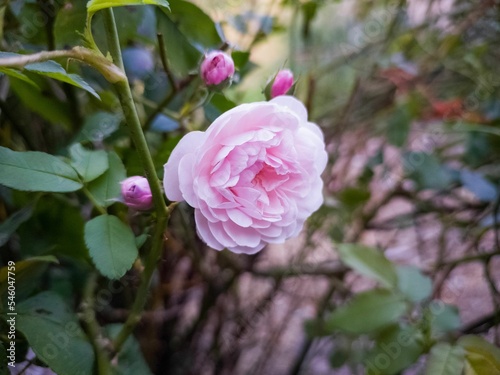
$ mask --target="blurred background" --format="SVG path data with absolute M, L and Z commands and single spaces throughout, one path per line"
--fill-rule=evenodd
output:
M 428 365 L 438 343 L 450 346 L 465 335 L 478 335 L 497 346 L 500 342 L 500 241 L 498 233 L 500 165 L 500 2 L 495 0 L 281 0 L 220 0 L 196 1 L 196 12 L 182 1 L 171 0 L 172 15 L 160 14 L 151 7 L 121 8 L 116 11 L 125 63 L 160 174 L 172 148 L 186 131 L 204 128 L 218 115 L 238 103 L 265 100 L 262 92 L 267 82 L 282 66 L 292 69 L 298 82 L 295 94 L 307 106 L 310 118 L 322 128 L 330 158 L 324 177 L 325 205 L 312 216 L 300 237 L 248 257 L 208 249 L 195 235 L 192 209 L 181 203 L 173 214 L 166 236 L 167 240 L 146 313 L 135 333 L 147 365 L 153 374 L 347 374 L 438 374 Z M 79 70 L 100 93 L 101 103 L 67 86 L 46 82 L 45 105 L 21 83 L 0 78 L 0 144 L 12 148 L 57 153 L 74 140 L 88 142 L 97 148 L 112 148 L 122 159 L 128 175 L 141 174 L 140 166 L 115 116 L 116 98 L 104 81 L 86 67 Z M 83 244 L 75 240 L 92 208 L 76 209 L 81 196 L 64 201 L 56 197 L 43 197 L 0 254 L 1 259 L 57 253 L 62 265 L 49 265 L 38 275 L 30 275 L 27 295 L 41 289 L 57 290 L 77 311 L 84 277 L 89 271 Z M 80 26 L 85 1 L 50 1 L 49 25 L 35 22 L 43 1 L 11 1 L 6 7 L 2 50 L 26 53 L 48 48 L 65 48 L 79 43 L 79 36 L 70 30 Z M 233 54 L 239 72 L 232 87 L 208 100 L 195 78 L 200 55 L 211 47 L 226 48 Z M 99 280 L 96 302 L 97 319 L 102 325 L 122 323 L 126 318 L 138 277 L 137 267 L 119 281 Z M 26 195 L 1 189 L 0 218 L 4 219 L 30 199 Z M 156 31 L 164 32 L 167 57 L 178 88 L 174 91 L 160 61 Z M 148 225 L 144 218 L 129 216 L 124 210 L 121 214 L 139 233 Z M 384 294 L 396 290 L 407 298 L 400 313 L 401 302 Z M 478 371 L 465 374 L 500 374 L 500 368 Z M 99 37 L 99 14 L 94 23 L 98 45 L 106 45 Z M 402 333 L 413 339 L 393 349 Z M 395 272 L 398 276 L 396 285 L 384 277 Z M 367 291 L 371 301 L 354 299 Z M 452 369 L 442 374 L 461 374 L 462 369 Z M 388 310 L 376 305 L 378 300 L 389 306 Z

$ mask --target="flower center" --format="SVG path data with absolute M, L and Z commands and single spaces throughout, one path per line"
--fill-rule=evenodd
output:
M 251 182 L 255 186 L 261 187 L 266 191 L 270 191 L 275 189 L 289 179 L 289 176 L 286 174 L 278 174 L 276 168 L 266 163 L 260 162 L 261 166 L 259 171 L 255 175 Z

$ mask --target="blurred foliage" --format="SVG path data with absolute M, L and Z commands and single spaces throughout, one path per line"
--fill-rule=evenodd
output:
M 196 237 L 192 210 L 182 203 L 176 208 L 167 229 L 163 255 L 152 283 L 148 306 L 135 333 L 115 356 L 117 374 L 218 374 L 317 373 L 314 359 L 328 360 L 330 371 L 357 374 L 500 374 L 500 284 L 495 262 L 500 254 L 499 231 L 500 134 L 499 9 L 496 1 L 376 1 L 360 0 L 208 1 L 149 1 L 122 2 L 114 9 L 124 66 L 159 178 L 164 164 L 180 138 L 189 131 L 206 128 L 212 120 L 242 101 L 262 100 L 266 80 L 286 63 L 300 77 L 296 93 L 323 130 L 331 159 L 325 175 L 325 204 L 310 219 L 299 246 L 285 244 L 286 256 L 272 257 L 273 248 L 249 257 L 208 250 Z M 0 374 L 5 373 L 4 353 L 8 348 L 8 261 L 16 261 L 16 362 L 31 366 L 48 366 L 60 375 L 98 374 L 99 342 L 107 343 L 117 336 L 133 305 L 155 214 L 133 215 L 119 201 L 119 182 L 127 176 L 144 174 L 112 86 L 91 68 L 68 58 L 15 68 L 0 68 L 0 297 Z M 87 3 L 79 0 L 11 0 L 0 3 L 1 58 L 95 43 L 105 55 L 109 49 L 103 18 L 98 11 L 91 20 L 92 40 L 86 31 Z M 204 88 L 196 70 L 205 51 L 217 48 L 231 51 L 238 73 L 231 89 L 213 95 Z M 443 291 L 455 273 L 472 264 L 479 266 L 484 293 L 465 322 L 458 307 L 445 302 Z M 419 235 L 422 220 L 430 219 L 439 233 L 435 243 L 408 244 L 404 251 L 419 254 L 419 262 L 390 258 L 391 234 L 410 228 Z M 93 0 L 90 4 L 92 11 L 118 2 Z M 292 351 L 280 351 L 279 339 L 295 343 Z M 379 231 L 378 246 L 368 244 L 372 231 Z M 402 213 L 396 207 L 401 199 L 412 208 Z M 294 323 L 306 332 L 302 336 L 287 325 Z M 299 306 L 314 312 L 301 315 Z

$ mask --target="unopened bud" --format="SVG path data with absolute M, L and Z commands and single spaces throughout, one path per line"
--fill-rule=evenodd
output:
M 148 182 L 146 178 L 139 176 L 133 176 L 128 178 L 121 182 L 121 189 L 122 195 L 124 202 L 127 206 L 136 210 L 142 211 L 151 209 L 153 205 L 151 190 Z
M 291 89 L 294 83 L 294 77 L 291 71 L 287 69 L 284 69 L 279 71 L 272 82 L 271 87 L 271 99 L 281 95 L 286 95 Z
M 222 51 L 217 50 L 211 52 L 206 55 L 204 60 L 201 65 L 200 69 L 203 80 L 207 86 L 218 86 L 225 83 L 229 83 L 235 71 L 234 62 L 230 56 Z

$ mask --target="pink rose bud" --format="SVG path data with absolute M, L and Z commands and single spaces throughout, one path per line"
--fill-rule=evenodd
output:
M 153 205 L 151 192 L 149 184 L 146 178 L 139 176 L 133 176 L 128 178 L 121 182 L 121 190 L 124 202 L 127 206 L 136 210 L 142 211 L 151 209 Z
M 206 55 L 204 60 L 201 65 L 201 74 L 204 81 L 207 86 L 216 86 L 222 84 L 220 83 L 229 82 L 234 74 L 235 70 L 234 63 L 231 57 L 227 54 L 221 51 L 217 50 L 211 52 Z
M 271 89 L 271 98 L 275 98 L 275 97 L 287 94 L 292 87 L 294 82 L 294 77 L 292 72 L 289 69 L 279 70 L 272 84 Z

